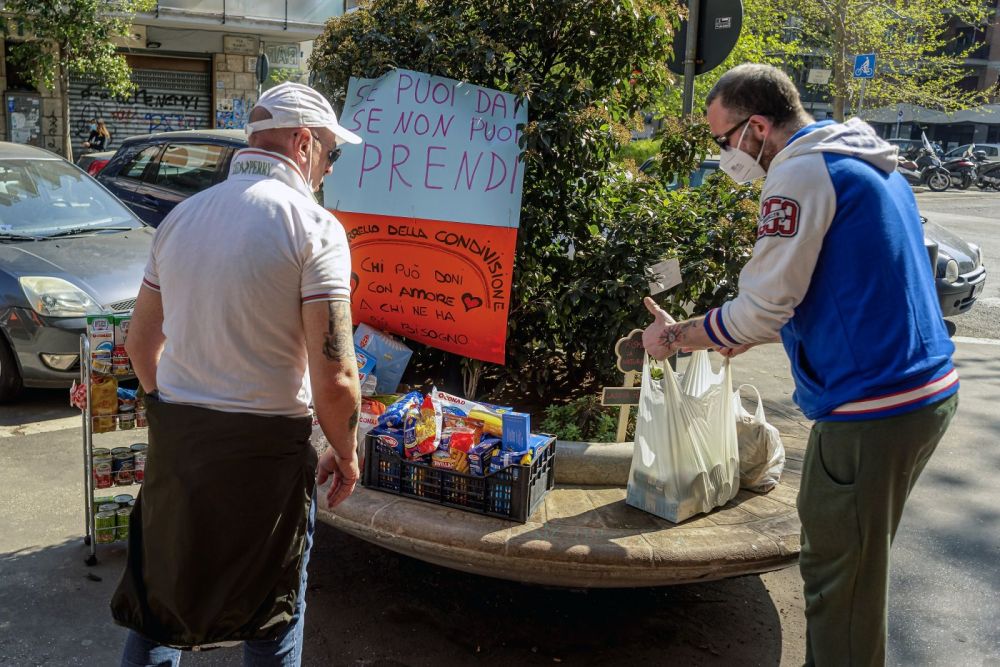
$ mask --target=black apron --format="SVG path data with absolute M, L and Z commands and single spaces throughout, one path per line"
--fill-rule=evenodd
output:
M 314 489 L 317 455 L 310 443 L 311 421 L 309 417 L 272 417 L 242 413 L 228 413 L 192 406 L 166 403 L 147 396 L 149 439 L 144 480 L 131 516 L 126 567 L 110 605 L 116 622 L 158 643 L 183 648 L 230 641 L 273 639 L 288 626 L 297 602 L 309 510 Z

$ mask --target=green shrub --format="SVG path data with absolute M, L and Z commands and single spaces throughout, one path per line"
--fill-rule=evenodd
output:
M 637 139 L 624 144 L 618 152 L 616 158 L 619 163 L 626 164 L 630 159 L 636 167 L 641 166 L 648 158 L 652 157 L 658 153 L 660 149 L 660 142 L 654 139 Z
M 528 100 L 529 121 L 522 133 L 524 171 L 522 205 L 509 317 L 506 366 L 486 368 L 483 383 L 547 397 L 568 386 L 570 392 L 584 392 L 588 382 L 614 377 L 614 342 L 633 328 L 645 326 L 650 321 L 641 299 L 648 291 L 645 269 L 668 254 L 679 258 L 684 281 L 664 302 L 676 316 L 689 304 L 699 311 L 732 295 L 737 275 L 752 245 L 751 190 L 717 178 L 698 190 L 667 191 L 663 184 L 668 171 L 685 177 L 713 144 L 703 122 L 669 122 L 657 140 L 659 160 L 653 178 L 639 175 L 615 161 L 641 120 L 640 111 L 657 106 L 673 81 L 667 69 L 679 5 L 651 0 L 537 0 L 529 4 L 494 0 L 369 0 L 356 11 L 330 20 L 317 43 L 309 66 L 317 73 L 317 83 L 336 105 L 343 102 L 350 76 L 377 77 L 397 66 L 461 80 L 513 93 Z M 460 361 L 452 355 L 417 346 L 416 364 L 451 366 Z
M 582 397 L 564 405 L 552 405 L 547 408 L 541 427 L 542 432 L 556 435 L 560 440 L 602 442 L 615 442 L 617 427 L 617 409 L 601 406 L 599 397 L 590 395 Z

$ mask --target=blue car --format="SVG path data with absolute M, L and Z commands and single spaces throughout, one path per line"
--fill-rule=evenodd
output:
M 248 145 L 244 130 L 203 130 L 154 133 L 127 139 L 97 176 L 98 180 L 147 224 L 156 227 L 175 206 L 186 198 L 227 178 L 231 159 L 236 151 Z

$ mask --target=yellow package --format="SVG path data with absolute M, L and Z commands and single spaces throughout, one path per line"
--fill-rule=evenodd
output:
M 117 381 L 114 377 L 106 376 L 96 376 L 92 378 L 91 391 L 91 411 L 93 418 L 93 433 L 103 433 L 115 430 L 115 416 L 118 410 Z

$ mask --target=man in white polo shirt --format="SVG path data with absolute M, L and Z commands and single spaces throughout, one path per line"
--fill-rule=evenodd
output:
M 360 143 L 361 138 L 341 127 L 326 98 L 307 86 L 287 82 L 264 93 L 252 111 L 247 129 L 250 147 L 234 156 L 228 180 L 179 204 L 158 228 L 134 313 L 127 347 L 140 382 L 148 394 L 149 445 L 144 484 L 133 510 L 126 570 L 111 603 L 116 622 L 130 628 L 122 665 L 178 664 L 180 650 L 243 641 L 246 663 L 298 666 L 301 660 L 307 565 L 315 516 L 315 485 L 333 477 L 326 499 L 333 507 L 350 495 L 359 477 L 355 445 L 359 393 L 350 308 L 350 253 L 343 227 L 313 197 L 339 153 L 338 142 Z M 310 444 L 312 402 L 330 446 L 318 459 Z

